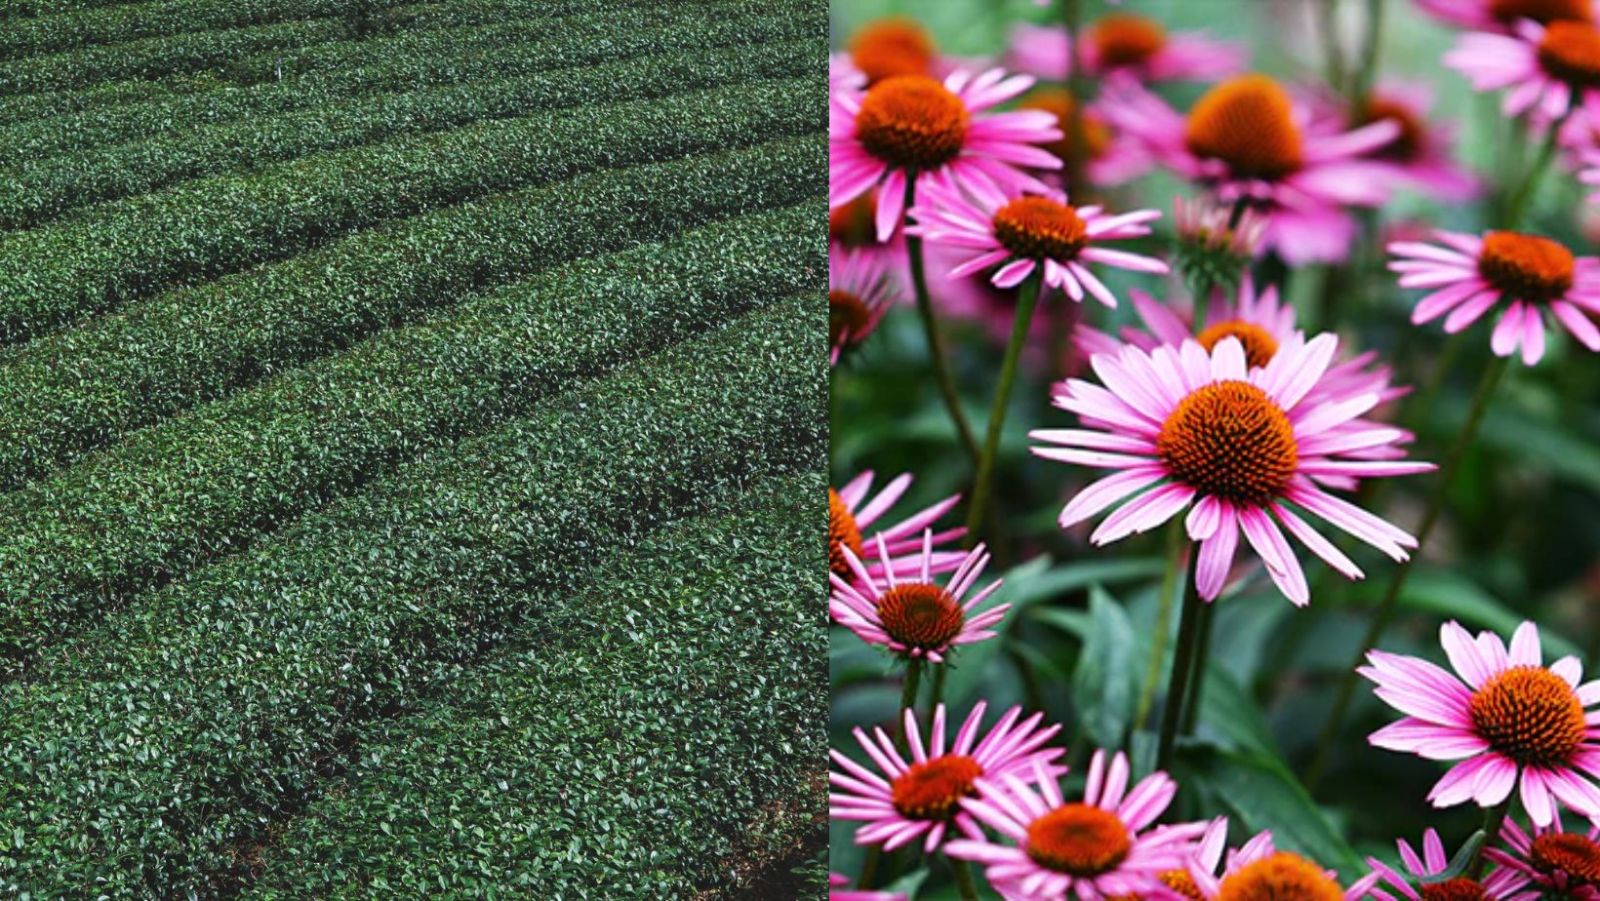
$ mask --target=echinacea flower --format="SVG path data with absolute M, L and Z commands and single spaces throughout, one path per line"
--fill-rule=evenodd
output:
M 830 93 L 841 90 L 861 90 L 867 85 L 866 75 L 857 68 L 847 54 L 829 54 L 829 83 Z
M 1421 10 L 1446 23 L 1478 31 L 1509 31 L 1518 20 L 1528 19 L 1544 25 L 1561 18 L 1588 22 L 1594 19 L 1595 0 L 1414 0 L 1415 5 Z
M 937 52 L 931 36 L 917 21 L 906 17 L 893 16 L 875 20 L 857 31 L 848 44 L 848 58 L 852 66 L 861 73 L 869 85 L 900 75 L 934 76 L 940 74 L 937 70 Z
M 1547 26 L 1525 19 L 1515 23 L 1512 34 L 1465 33 L 1443 58 L 1446 65 L 1464 75 L 1476 91 L 1508 89 L 1500 107 L 1507 116 L 1517 116 L 1531 110 L 1547 121 L 1563 119 L 1574 106 L 1600 94 L 1600 30 L 1588 22 L 1571 19 L 1552 20 Z
M 1116 471 L 1084 489 L 1063 508 L 1059 522 L 1064 529 L 1120 504 L 1090 536 L 1097 546 L 1157 527 L 1193 505 L 1184 523 L 1190 538 L 1199 543 L 1195 583 L 1201 598 L 1215 600 L 1225 583 L 1241 532 L 1263 561 L 1274 583 L 1296 606 L 1310 603 L 1306 578 L 1282 528 L 1347 578 L 1362 578 L 1362 570 L 1302 518 L 1302 513 L 1319 517 L 1400 561 L 1417 541 L 1394 525 L 1324 490 L 1316 482 L 1321 477 L 1385 477 L 1430 471 L 1430 463 L 1354 458 L 1354 453 L 1397 441 L 1398 431 L 1387 427 L 1348 428 L 1348 424 L 1380 402 L 1378 392 L 1340 394 L 1318 389 L 1339 347 L 1336 335 L 1323 334 L 1307 342 L 1297 332 L 1282 343 L 1266 365 L 1251 369 L 1244 343 L 1230 334 L 1209 352 L 1194 340 L 1148 352 L 1132 346 L 1090 360 L 1104 387 L 1073 378 L 1056 387 L 1054 405 L 1077 414 L 1087 429 L 1037 429 L 1030 437 L 1056 446 L 1035 447 L 1032 452 L 1047 459 Z
M 906 901 L 906 895 L 896 892 L 848 889 L 851 880 L 842 874 L 829 873 L 829 901 Z
M 981 701 L 974 706 L 947 749 L 945 705 L 937 705 L 927 742 L 923 739 L 913 710 L 903 710 L 904 726 L 911 759 L 907 761 L 880 727 L 870 737 L 858 726 L 852 732 L 877 772 L 832 749 L 830 753 L 839 770 L 830 772 L 830 817 L 864 823 L 855 833 L 856 844 L 879 845 L 890 852 L 920 839 L 925 850 L 932 852 L 956 832 L 975 839 L 983 836 L 972 814 L 961 808 L 960 801 L 977 795 L 980 780 L 1012 775 L 1026 780 L 1038 773 L 1052 780 L 1066 769 L 1053 763 L 1065 751 L 1044 746 L 1061 730 L 1058 724 L 1043 726 L 1040 712 L 1021 720 L 1021 707 L 1012 707 L 980 738 L 981 723 L 987 705 Z
M 1176 239 L 1178 269 L 1191 284 L 1212 284 L 1227 287 L 1236 284 L 1251 259 L 1255 257 L 1264 239 L 1267 221 L 1262 215 L 1247 206 L 1221 204 L 1210 198 L 1189 199 L 1178 195 L 1174 200 L 1173 225 Z
M 830 96 L 830 209 L 838 207 L 879 186 L 875 228 L 880 241 L 887 241 L 898 226 L 905 206 L 907 177 L 914 177 L 917 194 L 932 183 L 948 187 L 1048 191 L 1046 186 L 1026 168 L 1057 169 L 1061 161 L 1039 146 L 1061 138 L 1052 115 L 1039 109 L 992 112 L 993 108 L 1024 93 L 1035 81 L 1029 76 L 1007 76 L 998 68 L 977 74 L 959 69 L 941 82 L 922 75 L 898 75 L 883 79 L 862 92 L 841 89 Z
M 961 808 L 1002 835 L 999 841 L 976 837 L 951 841 L 944 849 L 949 856 L 983 864 L 988 880 L 1004 897 L 1055 898 L 1073 896 L 1089 901 L 1117 895 L 1140 894 L 1160 887 L 1159 874 L 1185 865 L 1194 848 L 1194 839 L 1208 828 L 1205 822 L 1150 828 L 1176 794 L 1177 785 L 1165 772 L 1154 772 L 1129 789 L 1129 765 L 1125 754 L 1097 750 L 1091 759 L 1082 801 L 1066 801 L 1056 778 L 1035 761 L 1033 787 L 1013 772 L 979 779 L 979 797 L 962 799 Z
M 1184 117 L 1152 93 L 1130 82 L 1107 83 L 1100 105 L 1114 125 L 1141 139 L 1159 161 L 1228 205 L 1242 202 L 1258 210 L 1267 221 L 1262 249 L 1275 251 L 1290 265 L 1341 261 L 1347 256 L 1358 226 L 1346 206 L 1377 206 L 1389 195 L 1389 170 L 1364 158 L 1399 135 L 1399 126 L 1389 119 L 1341 132 L 1326 117 L 1314 118 L 1276 80 L 1253 73 L 1221 82 L 1201 97 Z
M 973 254 L 949 272 L 951 278 L 968 276 L 994 268 L 990 281 L 998 288 L 1014 288 L 1042 267 L 1044 285 L 1061 289 L 1076 302 L 1090 294 L 1108 307 L 1116 307 L 1116 297 L 1088 267 L 1089 263 L 1148 273 L 1165 274 L 1169 267 L 1159 259 L 1108 247 L 1104 243 L 1144 236 L 1151 232 L 1147 223 L 1161 216 L 1157 210 L 1142 210 L 1114 215 L 1106 213 L 1098 206 L 1071 206 L 1064 195 L 1053 191 L 1036 194 L 1009 194 L 987 189 L 974 192 L 970 201 L 954 190 L 931 184 L 909 213 L 915 224 L 908 226 L 908 233 L 922 236 L 929 243 L 964 249 Z
M 1434 235 L 1443 246 L 1420 242 L 1395 242 L 1387 248 L 1396 258 L 1388 267 L 1399 274 L 1401 288 L 1433 289 L 1413 309 L 1412 322 L 1422 324 L 1448 313 L 1443 329 L 1450 334 L 1461 331 L 1500 303 L 1506 305 L 1491 336 L 1491 348 L 1497 356 L 1508 357 L 1521 345 L 1524 364 L 1535 365 L 1545 351 L 1544 312 L 1548 313 L 1589 350 L 1600 350 L 1600 330 L 1588 317 L 1600 315 L 1600 258 L 1576 256 L 1559 242 L 1539 236 L 1513 231 L 1491 231 L 1479 236 L 1437 230 Z
M 1472 899 L 1476 901 L 1537 901 L 1540 893 L 1524 889 L 1530 881 L 1526 875 L 1512 869 L 1498 868 L 1482 880 L 1459 875 L 1446 879 L 1439 878 L 1448 870 L 1450 862 L 1437 831 L 1431 828 L 1425 830 L 1422 857 L 1403 839 L 1396 842 L 1409 878 L 1375 858 L 1369 857 L 1367 862 L 1380 879 L 1408 901 L 1454 901 L 1458 899 Z M 1386 901 L 1397 901 L 1396 896 L 1385 890 L 1374 887 L 1370 896 Z
M 848 547 L 842 551 L 853 578 L 845 578 L 829 573 L 833 593 L 828 607 L 833 618 L 867 643 L 881 645 L 909 660 L 942 663 L 954 648 L 996 636 L 990 627 L 999 622 L 1011 605 L 1002 603 L 985 610 L 978 609 L 1000 588 L 1003 580 L 998 579 L 964 600 L 991 558 L 981 543 L 964 555 L 945 586 L 934 580 L 933 534 L 925 531 L 921 558 L 904 562 L 919 565 L 921 570 L 903 578 L 897 577 L 897 567 L 884 569 L 881 580 L 872 575 Z M 882 536 L 877 537 L 880 559 L 888 555 Z
M 1505 848 L 1487 847 L 1483 853 L 1502 870 L 1513 870 L 1524 875 L 1534 884 L 1573 901 L 1600 901 L 1600 826 L 1591 824 L 1587 832 L 1567 832 L 1558 811 L 1553 821 L 1543 826 L 1535 825 L 1525 832 L 1510 816 L 1503 821 L 1499 836 Z
M 1455 201 L 1471 199 L 1480 189 L 1479 181 L 1455 161 L 1454 129 L 1451 124 L 1430 121 L 1427 114 L 1432 104 L 1432 93 L 1421 83 L 1386 83 L 1370 94 L 1362 105 L 1360 118 L 1352 122 L 1352 126 L 1362 126 L 1385 120 L 1393 122 L 1400 128 L 1395 139 L 1371 152 L 1368 159 L 1392 171 L 1395 180 L 1438 200 Z
M 1302 899 L 1306 901 L 1354 901 L 1367 896 L 1378 877 L 1374 872 L 1362 877 L 1346 888 L 1341 886 L 1337 874 L 1298 854 L 1277 849 L 1270 832 L 1263 831 L 1229 854 L 1226 868 L 1220 877 L 1214 874 L 1215 866 L 1205 867 L 1202 862 L 1191 863 L 1190 873 L 1198 890 L 1194 897 L 1207 901 L 1274 901 L 1278 899 Z
M 958 504 L 961 495 L 953 495 L 925 508 L 897 523 L 869 534 L 866 530 L 883 517 L 911 486 L 914 478 L 908 472 L 897 477 L 868 500 L 875 473 L 869 470 L 860 473 L 838 490 L 829 489 L 828 557 L 831 574 L 849 579 L 853 571 L 846 561 L 845 551 L 866 562 L 869 574 L 878 575 L 892 563 L 901 572 L 911 572 L 920 567 L 920 561 L 895 559 L 918 550 L 923 544 L 922 532 Z M 966 555 L 960 552 L 935 554 L 933 572 L 946 573 L 959 565 Z M 937 545 L 956 540 L 965 534 L 963 526 L 933 534 L 933 542 Z M 888 556 L 880 556 L 880 547 L 885 548 Z
M 1600 746 L 1591 722 L 1600 718 L 1586 709 L 1600 702 L 1600 681 L 1581 683 L 1582 663 L 1570 656 L 1543 667 L 1537 626 L 1526 621 L 1515 630 L 1509 649 L 1498 636 L 1486 631 L 1474 638 L 1453 620 L 1441 627 L 1440 640 L 1455 674 L 1422 659 L 1372 650 L 1359 673 L 1376 684 L 1375 694 L 1406 716 L 1369 736 L 1372 745 L 1436 760 L 1459 760 L 1432 789 L 1427 798 L 1440 809 L 1473 800 L 1483 807 L 1499 805 L 1519 786 L 1523 806 L 1536 826 L 1554 822 L 1557 802 L 1588 817 L 1600 817 L 1600 788 L 1592 780 L 1600 776 Z
M 1119 185 L 1145 174 L 1155 163 L 1141 143 L 1112 128 L 1092 103 L 1086 105 L 1078 118 L 1082 136 L 1081 147 L 1074 147 L 1077 142 L 1072 132 L 1071 121 L 1078 105 L 1069 92 L 1058 88 L 1041 88 L 1030 93 L 1019 101 L 1018 108 L 1043 110 L 1054 116 L 1063 137 L 1044 146 L 1062 161 L 1061 176 L 1064 180 L 1074 161 L 1082 161 L 1088 184 L 1104 187 Z M 1086 186 L 1065 185 L 1066 190 L 1081 189 Z
M 859 344 L 874 330 L 888 308 L 900 299 L 899 289 L 890 271 L 890 258 L 883 255 L 856 252 L 830 245 L 829 264 L 829 322 L 830 364 L 836 364 L 844 350 Z
M 1017 69 L 1060 82 L 1071 77 L 1074 58 L 1082 61 L 1086 75 L 1100 77 L 1115 73 L 1127 75 L 1145 82 L 1178 81 L 1209 81 L 1235 74 L 1245 66 L 1246 50 L 1237 43 L 1215 40 L 1200 32 L 1168 33 L 1156 20 L 1132 14 L 1111 14 L 1100 18 L 1083 31 L 1076 49 L 1069 46 L 1064 27 L 1020 24 L 1013 29 L 1010 58 Z

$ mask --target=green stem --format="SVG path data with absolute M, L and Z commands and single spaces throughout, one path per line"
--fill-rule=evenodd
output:
M 977 460 L 978 450 L 975 435 L 962 409 L 958 392 L 948 366 L 942 329 L 933 308 L 927 287 L 921 237 L 906 234 L 908 261 L 917 308 L 926 334 L 931 362 L 937 384 L 950 417 L 956 428 L 960 442 L 970 458 Z M 905 210 L 911 209 L 915 199 L 916 172 L 907 171 L 906 177 Z
M 970 866 L 967 861 L 947 856 L 962 901 L 976 901 L 979 897 Z
M 922 670 L 923 660 L 914 658 L 908 661 L 906 674 L 903 682 L 901 702 L 896 712 L 894 727 L 894 741 L 897 746 L 905 747 L 905 710 L 915 710 Z
M 1484 841 L 1480 843 L 1466 869 L 1465 875 L 1469 878 L 1475 880 L 1481 879 L 1487 860 L 1483 853 L 1484 849 L 1495 843 L 1510 806 L 1513 795 L 1509 795 L 1496 806 L 1486 809 L 1483 824 L 1481 828 L 1484 833 Z
M 1198 721 L 1203 692 L 1211 639 L 1211 630 L 1215 612 L 1213 603 L 1202 603 L 1199 607 L 1199 622 L 1197 631 L 1194 667 L 1190 677 L 1189 694 L 1185 703 L 1183 719 L 1180 728 L 1180 735 L 1192 734 Z
M 1367 99 L 1376 73 L 1378 54 L 1382 38 L 1383 12 L 1383 0 L 1367 0 L 1365 30 L 1361 52 L 1361 60 L 1354 79 L 1350 83 L 1348 97 L 1354 121 L 1359 122 L 1365 117 Z
M 1444 508 L 1451 482 L 1473 441 L 1495 391 L 1508 367 L 1509 358 L 1496 356 L 1487 366 L 1474 396 L 1465 422 L 1438 473 L 1434 490 L 1415 536 L 1417 546 L 1406 560 L 1398 564 L 1365 634 L 1350 665 L 1345 671 L 1329 714 L 1319 738 L 1314 758 L 1306 773 L 1305 784 L 1307 789 L 1314 792 L 1324 773 L 1333 746 L 1340 735 L 1358 677 L 1356 670 L 1364 660 L 1366 653 L 1375 645 L 1394 614 L 1397 603 L 1414 563 L 1420 555 Z
M 1538 185 L 1554 155 L 1560 131 L 1572 112 L 1570 104 L 1568 110 L 1550 125 L 1537 157 L 1508 201 L 1503 228 L 1514 229 L 1520 222 L 1529 203 L 1536 194 Z
M 985 517 L 1003 426 L 1021 355 L 1026 343 L 1040 288 L 1042 264 L 1021 285 L 1011 336 L 1003 360 L 999 383 L 989 417 L 985 442 L 979 459 L 967 524 L 967 541 L 973 542 L 985 523 Z
M 1187 544 L 1187 537 L 1181 519 L 1173 522 L 1168 528 L 1168 562 L 1159 591 L 1158 604 L 1151 649 L 1133 719 L 1134 724 L 1143 724 L 1153 705 L 1157 685 L 1171 630 L 1171 612 L 1177 596 L 1184 590 L 1180 582 L 1184 577 L 1183 551 Z
M 862 890 L 869 890 L 873 888 L 879 866 L 883 856 L 881 845 L 871 845 L 867 850 L 861 876 L 857 883 Z
M 1170 764 L 1179 726 L 1183 719 L 1183 707 L 1188 695 L 1188 683 L 1195 668 L 1195 658 L 1198 647 L 1199 622 L 1202 617 L 1201 607 L 1205 604 L 1199 596 L 1194 577 L 1199 553 L 1190 553 L 1191 561 L 1185 591 L 1178 636 L 1168 686 L 1159 737 L 1156 770 L 1167 770 Z
M 1342 92 L 1345 84 L 1345 71 L 1342 48 L 1340 44 L 1337 12 L 1338 0 L 1319 0 L 1321 15 L 1321 27 L 1326 55 L 1324 60 L 1326 81 L 1333 90 Z
M 1068 190 L 1075 203 L 1082 205 L 1084 199 L 1079 197 L 1086 185 L 1085 173 L 1087 161 L 1085 150 L 1086 143 L 1083 122 L 1083 108 L 1088 98 L 1088 86 L 1082 65 L 1075 63 L 1068 72 L 1068 91 L 1072 101 L 1067 127 L 1068 149 L 1066 164 L 1066 174 Z M 1062 0 L 1063 23 L 1068 47 L 1068 58 L 1077 61 L 1082 57 L 1078 51 L 1078 37 L 1081 31 L 1081 0 Z
M 928 719 L 931 723 L 934 712 L 942 702 L 947 672 L 949 665 L 948 661 L 937 664 L 930 664 L 933 676 L 930 697 L 928 705 Z

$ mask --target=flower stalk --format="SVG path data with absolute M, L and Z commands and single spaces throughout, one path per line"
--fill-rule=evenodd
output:
M 928 343 L 930 358 L 936 381 L 948 413 L 956 429 L 959 441 L 969 457 L 976 461 L 978 457 L 978 447 L 974 433 L 962 409 L 959 395 L 949 368 L 942 329 L 932 305 L 926 279 L 922 238 L 907 232 L 906 237 L 908 261 L 916 304 Z M 915 200 L 916 174 L 908 171 L 906 179 L 905 209 L 910 210 Z
M 1042 265 L 1021 285 L 1011 334 L 1002 364 L 1000 379 L 989 416 L 985 442 L 980 454 L 967 523 L 967 541 L 974 542 L 985 521 L 1002 431 L 1022 351 L 1027 341 L 1040 290 L 1043 270 Z
M 1164 771 L 1169 769 L 1180 725 L 1184 720 L 1184 707 L 1189 695 L 1189 684 L 1197 667 L 1204 663 L 1196 659 L 1200 649 L 1199 634 L 1205 603 L 1198 593 L 1195 568 L 1198 562 L 1199 553 L 1189 553 L 1190 559 L 1179 628 L 1159 736 L 1156 769 Z

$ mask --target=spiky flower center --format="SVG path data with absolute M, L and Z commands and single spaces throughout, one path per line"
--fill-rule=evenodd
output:
M 1390 98 L 1375 95 L 1368 98 L 1364 106 L 1363 119 L 1356 125 L 1365 125 L 1388 120 L 1395 123 L 1399 130 L 1395 138 L 1374 152 L 1380 158 L 1402 162 L 1414 161 L 1421 156 L 1427 145 L 1427 131 L 1425 125 L 1408 106 Z
M 1078 877 L 1093 877 L 1113 870 L 1125 860 L 1132 847 L 1131 836 L 1119 817 L 1113 813 L 1094 806 L 1078 803 L 1069 803 L 1054 809 L 1033 821 L 1028 827 L 1026 839 L 1026 852 L 1032 860 L 1044 867 Z
M 1272 855 L 1255 861 L 1236 870 L 1221 881 L 1217 901 L 1343 901 L 1343 892 L 1337 883 L 1315 864 L 1291 852 L 1277 852 Z
M 876 210 L 876 191 L 867 191 L 848 202 L 831 210 L 829 216 L 829 233 L 830 241 L 849 248 L 869 246 L 876 244 L 874 219 Z
M 963 611 L 952 595 L 942 587 L 926 583 L 902 583 L 884 593 L 877 603 L 877 612 L 885 632 L 898 643 L 912 649 L 939 651 L 944 649 L 960 632 L 965 620 Z
M 1088 242 L 1086 224 L 1073 207 L 1045 197 L 1027 196 L 1009 201 L 994 213 L 992 221 L 994 235 L 1001 245 L 1019 257 L 1064 261 L 1074 259 Z
M 924 820 L 945 820 L 957 811 L 961 797 L 976 796 L 975 782 L 983 773 L 982 767 L 971 757 L 957 754 L 948 754 L 925 761 L 912 764 L 904 773 L 892 780 L 890 787 L 892 804 L 903 817 Z
M 1469 707 L 1471 720 L 1475 730 L 1495 751 L 1522 765 L 1549 766 L 1565 763 L 1586 737 L 1586 724 L 1583 706 L 1573 688 L 1561 677 L 1541 666 L 1521 665 L 1505 669 L 1484 682 L 1472 695 Z
M 831 289 L 829 293 L 829 327 L 830 345 L 837 346 L 844 342 L 853 344 L 859 342 L 870 321 L 871 313 L 866 303 L 855 293 L 840 289 Z
M 861 534 L 855 518 L 838 493 L 830 487 L 829 492 L 829 514 L 828 535 L 830 572 L 844 579 L 851 578 L 851 571 L 845 559 L 843 549 L 848 548 L 858 559 L 862 556 L 863 544 Z
M 849 48 L 853 64 L 866 76 L 870 84 L 899 75 L 926 75 L 930 73 L 936 50 L 926 31 L 912 19 L 892 16 L 870 24 L 857 33 Z
M 1206 901 L 1204 895 L 1186 869 L 1174 869 L 1161 872 L 1157 877 L 1162 884 L 1173 893 L 1191 901 Z M 1108 895 L 1106 901 L 1144 901 L 1144 897 L 1138 894 Z
M 1301 134 L 1293 119 L 1290 97 L 1277 82 L 1263 75 L 1245 75 L 1224 82 L 1211 89 L 1192 108 L 1187 120 L 1185 138 L 1188 149 L 1198 157 L 1222 160 L 1237 177 L 1275 180 L 1298 170 L 1303 164 Z
M 1141 16 L 1129 14 L 1111 14 L 1103 17 L 1092 26 L 1089 35 L 1097 51 L 1102 68 L 1111 68 L 1141 64 L 1159 52 L 1166 45 L 1166 32 L 1157 22 Z
M 1042 146 L 1066 164 L 1080 156 L 1074 153 L 1074 139 L 1071 124 L 1076 104 L 1069 92 L 1060 89 L 1048 88 L 1035 91 L 1019 103 L 1020 108 L 1041 110 L 1052 114 L 1055 118 L 1063 136 Z M 1083 140 L 1083 151 L 1081 158 L 1085 160 L 1095 160 L 1104 156 L 1110 146 L 1111 138 L 1109 129 L 1102 120 L 1085 110 L 1080 117 Z
M 1558 20 L 1550 23 L 1537 49 L 1537 56 L 1541 66 L 1550 76 L 1581 88 L 1600 88 L 1600 31 L 1587 22 L 1571 20 Z
M 1531 19 L 1543 24 L 1562 19 L 1588 22 L 1592 19 L 1591 0 L 1490 0 L 1489 12 L 1496 20 L 1509 25 L 1520 19 Z
M 899 75 L 884 79 L 869 89 L 862 101 L 856 120 L 857 137 L 869 153 L 895 168 L 928 170 L 938 168 L 956 157 L 962 149 L 969 128 L 970 114 L 960 98 L 932 78 L 918 75 Z
M 1489 896 L 1481 884 L 1471 879 L 1458 877 L 1432 883 L 1423 883 L 1418 888 L 1423 901 L 1485 901 Z
M 1263 506 L 1281 494 L 1298 465 L 1298 449 L 1288 417 L 1265 392 L 1248 382 L 1232 380 L 1206 384 L 1186 396 L 1165 420 L 1157 440 L 1157 453 L 1175 479 L 1199 492 L 1249 506 Z
M 1533 839 L 1529 858 L 1536 868 L 1547 873 L 1564 873 L 1570 878 L 1586 884 L 1600 885 L 1600 845 L 1585 835 L 1576 833 L 1558 832 L 1538 836 Z
M 1571 251 L 1558 242 L 1538 236 L 1506 231 L 1495 231 L 1485 235 L 1478 259 L 1478 272 L 1492 287 L 1513 297 L 1532 302 L 1545 302 L 1563 296 L 1573 283 L 1575 260 Z
M 1261 367 L 1267 365 L 1277 352 L 1279 345 L 1273 334 L 1260 325 L 1242 320 L 1229 320 L 1212 325 L 1201 331 L 1196 340 L 1209 352 L 1224 338 L 1233 337 L 1239 340 L 1245 352 L 1248 367 Z

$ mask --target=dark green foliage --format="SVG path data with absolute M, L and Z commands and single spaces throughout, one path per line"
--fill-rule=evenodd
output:
M 825 146 L 821 137 L 804 137 L 693 159 L 592 175 L 565 183 L 481 200 L 357 236 L 298 258 L 144 302 L 21 348 L 0 373 L 0 482 L 12 487 L 147 423 L 341 347 L 372 331 L 399 324 L 472 291 L 505 283 L 548 265 L 664 237 L 722 215 L 796 203 L 826 189 Z M 5 579 L 20 588 L 26 579 Z
M 565 110 L 485 123 L 441 134 L 417 136 L 267 167 L 252 173 L 190 182 L 168 190 L 87 209 L 78 217 L 0 240 L 0 341 L 20 341 L 92 313 L 173 285 L 201 281 L 264 261 L 288 256 L 356 228 L 524 185 L 548 182 L 593 170 L 667 159 L 816 128 L 824 104 L 823 86 L 813 77 L 746 84 L 652 100 Z
M 577 593 L 538 592 L 529 599 L 537 613 L 514 638 L 515 646 L 416 714 L 363 729 L 348 775 L 291 824 L 272 848 L 255 896 L 269 898 L 473 895 L 492 889 L 510 897 L 681 899 L 728 881 L 727 857 L 770 851 L 772 843 L 824 831 L 826 741 L 814 724 L 827 715 L 820 660 L 826 655 L 825 588 L 816 576 L 824 480 L 818 476 L 782 479 L 736 501 L 739 512 L 669 526 L 600 564 L 601 574 Z
M 352 745 L 363 723 L 413 707 L 420 695 L 460 678 L 461 666 L 510 634 L 541 598 L 564 596 L 599 555 L 658 523 L 704 508 L 707 498 L 823 452 L 826 391 L 821 292 L 742 319 L 554 402 L 539 414 L 414 465 L 401 477 L 299 522 L 279 535 L 156 594 L 53 654 L 39 681 L 0 688 L 0 817 L 14 838 L 0 847 L 0 888 L 47 897 L 71 895 L 87 884 L 109 896 L 180 897 L 232 878 L 243 850 L 264 837 L 267 822 L 315 792 L 319 777 L 361 751 Z
M 152 584 L 222 554 L 421 453 L 534 408 L 547 396 L 638 355 L 720 324 L 732 316 L 808 287 L 820 291 L 826 263 L 820 236 L 807 226 L 825 215 L 820 203 L 738 219 L 661 243 L 574 263 L 468 303 L 437 320 L 384 334 L 348 353 L 324 359 L 228 400 L 135 434 L 97 458 L 0 500 L 7 535 L 0 542 L 0 671 L 19 672 L 38 649 Z M 745 189 L 727 197 L 755 210 L 773 204 L 775 190 Z M 681 191 L 674 201 L 695 200 Z
M 594 64 L 641 55 L 747 45 L 816 35 L 803 18 L 794 15 L 795 2 L 765 3 L 762 15 L 729 16 L 724 8 L 712 21 L 698 21 L 706 12 L 690 10 L 671 17 L 649 9 L 629 13 L 630 29 L 624 36 L 600 26 L 617 15 L 576 17 L 549 23 L 548 31 L 506 47 L 492 41 L 489 49 L 463 56 L 448 46 L 412 46 L 402 53 L 374 52 L 369 44 L 357 45 L 347 59 L 319 61 L 317 70 L 287 83 L 271 82 L 242 87 L 215 80 L 118 83 L 85 92 L 0 99 L 0 122 L 14 123 L 0 129 L 0 145 L 8 148 L 7 160 L 22 162 L 61 152 L 129 141 L 206 125 L 349 102 L 353 97 L 384 91 L 412 91 L 430 86 L 474 84 L 532 75 L 559 68 Z M 278 56 L 258 61 L 267 72 L 276 68 Z M 63 118 L 29 122 L 47 114 Z M 444 36 L 459 41 L 459 32 Z
M 536 110 L 653 97 L 767 77 L 797 76 L 816 71 L 826 53 L 824 40 L 754 46 L 733 57 L 723 48 L 692 50 L 577 69 L 564 69 L 525 79 L 475 83 L 331 104 L 311 110 L 187 131 L 151 140 L 56 158 L 14 168 L 7 176 L 8 190 L 0 195 L 0 227 L 31 227 L 66 210 L 96 202 L 140 194 L 183 180 L 247 169 L 320 151 L 359 146 L 395 136 L 456 128 L 478 121 L 524 116 Z

